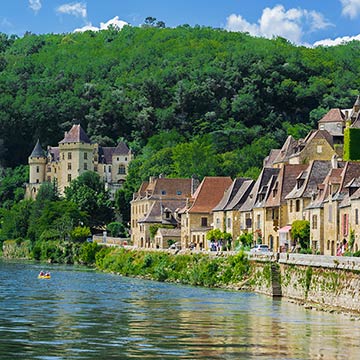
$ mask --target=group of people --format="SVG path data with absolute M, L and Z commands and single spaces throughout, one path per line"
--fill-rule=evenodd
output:
M 47 277 L 50 276 L 50 272 L 44 272 L 42 269 L 39 274 L 40 277 L 45 276 Z

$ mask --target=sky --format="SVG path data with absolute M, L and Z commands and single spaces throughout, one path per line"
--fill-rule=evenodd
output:
M 360 40 L 360 0 L 304 0 L 300 1 L 288 0 L 267 1 L 263 0 L 87 0 L 81 1 L 51 0 L 0 0 L 0 32 L 21 36 L 26 32 L 31 32 L 35 34 L 58 33 L 70 33 L 76 31 L 92 30 L 96 31 L 107 28 L 111 24 L 117 25 L 121 29 L 123 25 L 140 26 L 146 18 L 150 16 L 164 22 L 168 28 L 184 24 L 206 26 L 234 31 L 248 32 L 252 35 L 270 38 L 277 36 L 281 36 L 298 45 L 313 46 L 323 45 L 330 46 L 354 39 Z

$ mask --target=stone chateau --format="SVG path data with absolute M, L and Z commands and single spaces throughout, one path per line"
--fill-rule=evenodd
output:
M 292 223 L 296 220 L 308 220 L 310 224 L 310 244 L 314 252 L 329 255 L 335 255 L 338 248 L 344 243 L 353 242 L 352 251 L 360 251 L 360 225 L 359 220 L 360 196 L 360 159 L 353 156 L 360 144 L 356 139 L 360 139 L 360 98 L 358 97 L 351 109 L 332 109 L 318 121 L 318 129 L 311 131 L 304 139 L 296 140 L 291 136 L 287 138 L 281 149 L 273 149 L 264 161 L 261 173 L 256 181 L 242 178 L 233 180 L 228 177 L 205 177 L 200 184 L 194 179 L 169 179 L 152 177 L 148 182 L 144 182 L 134 195 L 131 204 L 131 233 L 133 244 L 138 247 L 159 248 L 167 248 L 170 240 L 175 241 L 183 248 L 209 249 L 209 243 L 206 239 L 206 233 L 213 228 L 230 233 L 234 241 L 242 234 L 252 234 L 254 242 L 266 244 L 275 251 L 295 251 L 296 242 L 291 236 Z M 157 225 L 161 227 L 153 237 L 150 231 L 151 225 Z
M 59 193 L 63 195 L 65 187 L 69 186 L 70 182 L 86 171 L 93 171 L 99 174 L 105 183 L 106 187 L 113 197 L 116 190 L 120 188 L 125 180 L 127 173 L 129 163 L 133 157 L 131 151 L 124 142 L 120 142 L 116 147 L 103 147 L 91 142 L 87 135 L 80 125 L 73 125 L 69 132 L 65 132 L 64 138 L 60 141 L 56 147 L 48 146 L 46 151 L 43 150 L 38 140 L 28 160 L 30 169 L 29 182 L 26 188 L 26 198 L 36 198 L 37 193 L 42 183 L 55 181 L 57 185 Z

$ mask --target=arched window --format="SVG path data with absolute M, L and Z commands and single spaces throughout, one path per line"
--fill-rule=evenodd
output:
M 119 165 L 118 172 L 118 174 L 122 174 L 122 175 L 126 174 L 126 169 L 124 165 Z

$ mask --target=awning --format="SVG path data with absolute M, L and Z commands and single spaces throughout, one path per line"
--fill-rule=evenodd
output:
M 279 233 L 288 233 L 291 229 L 291 225 L 287 225 L 283 227 L 278 230 Z

